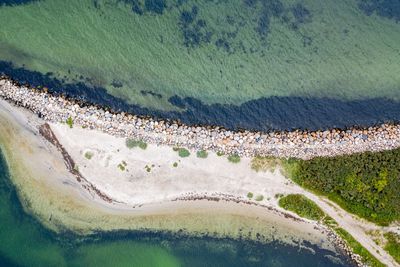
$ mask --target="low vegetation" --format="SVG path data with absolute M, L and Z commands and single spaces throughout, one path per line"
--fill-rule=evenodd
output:
M 394 221 L 400 219 L 400 149 L 379 152 L 369 152 L 326 158 L 316 158 L 309 160 L 290 160 L 285 163 L 286 170 L 291 179 L 300 185 L 318 194 L 326 195 L 345 209 L 352 213 L 376 223 L 380 225 L 387 225 Z
M 256 201 L 260 201 L 264 200 L 264 196 L 262 195 L 257 195 L 255 199 Z
M 254 196 L 252 192 L 248 192 L 247 197 L 247 198 L 252 199 L 253 197 Z
M 285 196 L 284 196 L 279 199 L 279 206 L 285 209 L 293 212 L 297 214 L 301 217 L 317 221 L 321 220 L 324 216 L 324 212 L 312 201 L 303 195 L 299 194 L 290 194 Z
M 387 242 L 384 248 L 396 261 L 397 262 L 400 264 L 400 235 L 390 232 L 389 233 L 385 233 L 384 236 L 386 238 Z
M 117 166 L 121 171 L 125 171 L 127 166 L 127 163 L 124 161 L 122 161 L 122 162 L 117 165 Z
M 184 158 L 185 157 L 189 157 L 190 155 L 190 153 L 187 149 L 183 148 L 179 148 L 178 150 L 178 154 L 179 156 Z
M 86 159 L 90 160 L 94 155 L 92 152 L 88 151 L 84 154 L 84 155 Z
M 128 138 L 127 140 L 126 138 L 126 146 L 130 149 L 137 147 L 138 147 L 144 150 L 147 148 L 147 143 L 141 140 L 136 140 Z
M 197 157 L 200 158 L 207 158 L 208 156 L 208 152 L 204 150 L 201 150 L 197 152 Z
M 176 162 L 175 162 L 173 163 L 173 167 L 176 167 L 174 168 L 178 167 L 178 163 Z
M 277 165 L 279 165 L 281 160 L 277 158 L 268 156 L 269 157 L 257 156 L 253 158 L 251 162 L 251 168 L 254 170 L 258 172 L 261 171 L 274 171 Z
M 235 163 L 239 163 L 240 161 L 240 156 L 236 154 L 232 154 L 234 155 L 229 155 L 228 158 L 229 162 Z
M 346 242 L 348 246 L 352 249 L 353 253 L 360 255 L 362 259 L 362 261 L 366 266 L 377 267 L 384 267 L 385 265 L 383 264 L 377 259 L 364 247 L 350 235 L 347 231 L 342 228 L 335 228 L 334 231 Z
M 73 124 L 74 124 L 72 117 L 68 117 L 67 121 L 66 119 L 66 124 L 71 128 L 73 128 Z
M 222 151 L 219 151 L 215 154 L 218 154 L 216 155 L 220 157 L 226 154 Z

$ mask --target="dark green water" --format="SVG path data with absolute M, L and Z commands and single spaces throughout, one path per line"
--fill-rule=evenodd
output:
M 83 237 L 70 233 L 56 234 L 46 229 L 34 218 L 24 212 L 15 190 L 9 178 L 9 173 L 3 157 L 0 153 L 0 266 L 147 266 L 160 266 L 164 267 L 175 266 L 348 266 L 348 259 L 343 256 L 338 256 L 344 263 L 336 265 L 326 257 L 332 253 L 310 245 L 317 253 L 313 254 L 308 250 L 297 247 L 283 245 L 277 242 L 266 244 L 261 244 L 254 242 L 226 239 L 216 239 L 209 237 L 197 238 L 173 234 L 157 233 L 129 232 L 98 233 L 88 237 Z

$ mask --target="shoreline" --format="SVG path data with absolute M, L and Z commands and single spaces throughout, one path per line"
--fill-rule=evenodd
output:
M 247 135 L 260 134 L 259 138 L 273 138 L 275 134 L 295 137 L 299 132 L 267 133 L 233 132 L 218 128 L 205 127 L 200 129 L 177 124 L 160 123 L 166 130 L 153 130 L 158 123 L 150 119 L 145 120 L 129 114 L 114 114 L 93 106 L 80 106 L 75 102 L 24 87 L 17 87 L 9 82 L 0 79 L 0 102 L 3 110 L 8 108 L 8 115 L 19 112 L 19 127 L 33 126 L 30 131 L 41 144 L 39 147 L 46 147 L 51 158 L 58 153 L 58 167 L 70 178 L 56 179 L 45 186 L 50 190 L 64 191 L 67 187 L 71 187 L 80 200 L 71 207 L 71 195 L 56 205 L 58 210 L 56 215 L 40 208 L 48 207 L 46 199 L 33 199 L 37 192 L 25 192 L 21 194 L 30 206 L 32 201 L 36 201 L 36 214 L 47 227 L 57 231 L 57 227 L 65 225 L 82 235 L 99 230 L 109 231 L 115 229 L 156 231 L 161 230 L 183 231 L 190 234 L 211 233 L 217 237 L 231 237 L 242 238 L 242 233 L 237 229 L 252 229 L 246 237 L 259 241 L 260 232 L 265 240 L 276 238 L 276 227 L 297 238 L 308 240 L 314 234 L 313 241 L 322 246 L 321 240 L 327 238 L 341 250 L 342 249 L 360 264 L 358 255 L 351 253 L 341 239 L 329 229 L 319 223 L 301 219 L 278 207 L 274 195 L 278 193 L 295 193 L 310 194 L 299 187 L 295 188 L 291 182 L 275 171 L 257 176 L 256 172 L 250 169 L 251 153 L 243 147 L 256 151 L 261 147 L 273 148 L 280 153 L 288 152 L 305 159 L 332 151 L 337 154 L 356 153 L 352 149 L 343 151 L 344 145 L 327 144 L 309 145 L 299 152 L 291 139 L 282 139 L 284 143 L 279 147 L 274 144 L 253 142 L 241 142 L 242 153 L 237 152 L 237 145 L 214 146 L 208 151 L 213 152 L 223 151 L 227 154 L 239 154 L 243 157 L 239 165 L 230 163 L 210 152 L 210 160 L 199 159 L 183 160 L 184 170 L 175 169 L 170 177 L 172 162 L 179 159 L 171 147 L 180 146 L 189 148 L 192 153 L 200 149 L 196 142 L 208 133 L 218 133 L 211 139 L 217 143 L 219 134 L 229 132 L 232 140 L 238 135 L 247 140 Z M 397 135 L 400 129 L 399 125 L 386 125 L 379 128 L 372 128 L 365 130 L 378 137 L 386 134 L 382 127 L 391 131 L 392 139 L 379 145 L 377 150 L 394 148 L 399 146 Z M 149 141 L 147 150 L 143 152 L 139 148 L 131 150 L 125 147 L 126 137 Z M 262 189 L 262 195 L 266 197 L 260 203 L 246 200 L 246 193 L 258 190 L 263 183 L 271 187 Z M 136 181 L 134 177 L 145 177 L 146 171 L 138 167 L 137 163 L 149 166 L 156 170 L 152 180 Z M 367 151 L 382 139 L 372 140 L 368 139 L 354 144 L 358 150 Z M 136 166 L 133 174 L 122 174 L 116 169 L 117 163 L 126 161 L 129 166 Z M 85 152 L 94 152 L 94 165 L 90 165 L 84 156 Z M 97 209 L 80 213 L 70 212 L 85 205 Z M 192 178 L 187 183 L 175 180 L 186 175 Z M 48 183 L 53 174 L 46 172 L 42 182 Z M 87 118 L 88 111 L 97 114 L 96 121 Z M 71 117 L 75 122 L 71 129 L 64 122 Z M 268 221 L 276 214 L 278 223 L 271 225 Z M 203 186 L 208 184 L 222 186 L 222 190 Z M 160 181 L 153 179 L 162 173 L 167 179 Z M 209 218 L 218 215 L 218 223 L 211 223 Z M 230 175 L 217 174 L 221 170 L 229 170 Z M 29 175 L 19 188 L 26 188 Z M 217 180 L 205 180 L 200 178 L 216 176 Z M 98 223 L 99 215 L 102 221 L 105 215 L 107 223 Z M 158 183 L 168 188 L 156 189 Z M 157 173 L 157 169 L 168 169 L 167 173 L 161 171 Z M 165 162 L 155 165 L 153 160 Z M 284 235 L 285 242 L 293 242 Z M 52 136 L 44 141 L 43 135 Z M 176 221 L 185 226 L 178 228 Z M 63 206 L 67 200 L 67 213 Z M 326 236 L 318 241 L 317 236 Z M 251 224 L 242 220 L 252 220 Z M 130 189 L 139 188 L 139 192 Z M 194 128 L 194 133 L 187 130 Z M 201 212 L 192 211 L 200 208 Z M 240 177 L 241 170 L 245 176 Z M 184 135 L 189 132 L 190 138 Z M 179 132 L 186 127 L 184 133 Z M 49 170 L 53 167 L 48 165 Z
M 217 201 L 199 200 L 179 200 L 160 203 L 147 204 L 141 207 L 134 208 L 120 204 L 111 205 L 98 198 L 96 199 L 80 186 L 75 177 L 66 170 L 62 156 L 58 154 L 56 148 L 52 146 L 48 146 L 38 133 L 35 115 L 19 110 L 26 114 L 17 114 L 13 113 L 12 117 L 4 111 L 4 101 L 0 113 L 0 118 L 2 122 L 0 128 L 3 154 L 6 158 L 14 184 L 27 212 L 38 218 L 46 227 L 56 231 L 61 231 L 65 228 L 84 235 L 98 231 L 126 230 L 155 231 L 168 231 L 185 233 L 192 236 L 198 236 L 209 234 L 216 238 L 243 238 L 260 242 L 265 242 L 278 239 L 287 244 L 302 244 L 302 239 L 332 251 L 336 250 L 328 229 L 316 223 L 298 218 L 294 221 L 291 214 L 284 216 L 285 212 L 262 207 L 222 200 Z M 18 108 L 10 106 L 13 111 Z M 7 137 L 13 136 L 12 141 Z M 24 126 L 17 124 L 22 122 Z
M 269 156 L 283 158 L 291 157 L 305 159 L 321 156 L 332 156 L 370 151 L 379 151 L 393 149 L 400 147 L 400 125 L 388 124 L 362 129 L 356 127 L 344 130 L 334 129 L 327 131 L 313 131 L 271 132 L 229 131 L 220 127 L 202 126 L 189 126 L 172 121 L 156 120 L 149 117 L 143 117 L 125 113 L 113 113 L 103 108 L 60 96 L 54 96 L 47 92 L 20 86 L 5 78 L 0 78 L 0 97 L 13 102 L 17 105 L 28 109 L 48 122 L 65 122 L 68 118 L 72 119 L 73 123 L 84 128 L 96 129 L 114 136 L 137 139 L 153 144 L 159 144 L 180 147 L 186 147 L 192 150 L 205 150 L 248 157 L 261 156 Z

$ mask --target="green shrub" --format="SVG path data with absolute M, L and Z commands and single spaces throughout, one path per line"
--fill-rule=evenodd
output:
M 173 164 L 173 168 L 174 166 L 176 168 L 178 165 L 177 161 L 176 163 L 175 161 Z
M 400 264 L 400 235 L 390 232 L 389 233 L 385 233 L 384 235 L 387 240 L 387 242 L 384 248 L 396 261 L 397 262 Z
M 247 198 L 252 199 L 253 197 L 254 196 L 252 192 L 248 192 L 247 197 Z
M 289 160 L 284 165 L 290 178 L 300 185 L 319 194 L 325 195 L 345 209 L 359 216 L 381 225 L 387 225 L 396 220 L 400 220 L 400 149 L 379 152 L 369 152 L 326 158 L 316 158 L 309 160 Z
M 216 154 L 218 155 L 216 156 L 220 156 L 219 157 L 224 155 L 226 154 L 222 151 L 218 151 Z
M 73 128 L 73 122 L 74 124 L 72 117 L 68 117 L 67 121 L 66 119 L 66 124 L 71 128 Z
M 117 167 L 122 171 L 125 171 L 125 166 L 124 165 L 120 163 L 120 165 L 119 163 Z
M 264 196 L 262 195 L 257 195 L 255 199 L 257 201 L 262 201 L 264 198 Z
M 240 156 L 236 154 L 232 154 L 234 155 L 229 155 L 228 158 L 229 161 L 233 163 L 239 163 L 240 161 Z
M 93 156 L 94 154 L 93 153 L 88 151 L 88 153 L 87 151 L 84 155 L 86 159 L 87 158 L 89 161 Z
M 145 143 L 145 142 L 141 140 L 137 140 L 131 139 L 127 138 L 129 139 L 126 139 L 126 146 L 130 149 L 135 148 L 133 147 L 138 147 L 144 150 L 147 148 L 147 143 Z
M 190 153 L 187 149 L 183 148 L 179 148 L 178 153 L 180 157 L 189 157 L 190 155 Z
M 280 198 L 279 201 L 279 206 L 285 209 L 293 212 L 297 214 L 301 217 L 302 217 L 313 220 L 321 220 L 324 216 L 324 212 L 312 201 L 306 197 L 300 194 L 290 194 L 288 195 Z
M 197 152 L 197 157 L 200 158 L 207 158 L 208 156 L 208 155 L 207 151 L 203 150 L 201 150 Z

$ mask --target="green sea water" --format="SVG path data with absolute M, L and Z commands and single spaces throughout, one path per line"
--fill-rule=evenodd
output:
M 206 0 L 142 0 L 39 0 L 20 5 L 0 7 L 0 60 L 10 61 L 16 66 L 40 72 L 70 82 L 82 81 L 88 84 L 104 87 L 111 94 L 134 104 L 164 110 L 176 110 L 167 100 L 173 95 L 193 97 L 207 103 L 229 103 L 237 105 L 249 100 L 273 96 L 327 97 L 348 100 L 381 97 L 400 100 L 400 26 L 394 19 L 374 14 L 368 15 L 360 9 L 358 0 L 271 0 L 267 1 L 249 0 L 212 1 Z M 162 3 L 162 7 L 153 7 L 158 3 Z

